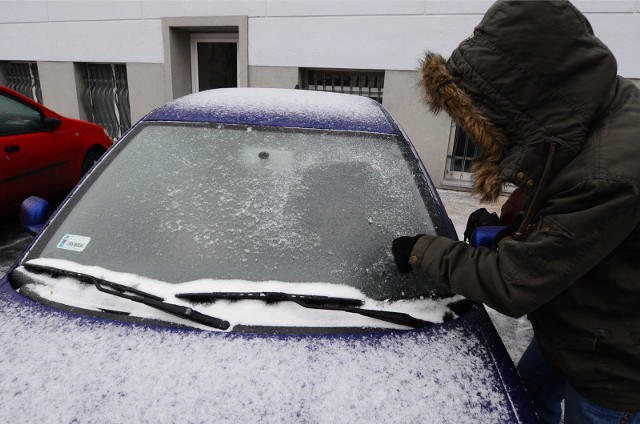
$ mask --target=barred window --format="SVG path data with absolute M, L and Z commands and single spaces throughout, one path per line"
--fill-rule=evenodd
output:
M 115 140 L 131 127 L 131 117 L 126 68 L 125 64 L 86 64 L 81 67 L 84 84 L 82 98 L 89 120 L 104 127 L 111 138 Z
M 478 149 L 475 143 L 461 127 L 454 125 L 453 124 L 447 157 L 447 162 L 445 178 L 451 180 L 456 180 L 471 181 L 471 165 L 473 161 L 478 153 Z
M 384 71 L 365 71 L 343 70 L 317 69 L 307 69 L 304 74 L 304 89 L 320 91 L 327 91 L 358 95 L 368 97 L 382 103 L 384 82 Z
M 5 75 L 7 79 L 7 87 L 24 95 L 42 104 L 42 94 L 37 65 L 35 62 L 5 62 Z

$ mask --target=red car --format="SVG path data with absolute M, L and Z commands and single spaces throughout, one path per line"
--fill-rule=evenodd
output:
M 42 105 L 4 86 L 0 87 L 0 217 L 17 211 L 22 201 L 29 196 L 50 197 L 70 190 L 88 170 L 93 164 L 113 143 L 102 127 L 95 124 L 61 116 Z

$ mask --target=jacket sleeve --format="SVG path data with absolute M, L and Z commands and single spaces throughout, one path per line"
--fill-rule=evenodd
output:
M 538 215 L 533 227 L 524 240 L 519 241 L 509 238 L 502 240 L 497 253 L 485 248 L 474 248 L 463 242 L 457 242 L 443 237 L 425 236 L 419 239 L 413 248 L 412 255 L 416 261 L 414 267 L 428 276 L 444 283 L 454 292 L 483 303 L 506 315 L 517 317 L 530 313 L 553 298 L 612 253 L 631 235 L 638 232 L 640 201 L 637 188 L 632 184 L 596 180 L 584 182 L 550 199 Z

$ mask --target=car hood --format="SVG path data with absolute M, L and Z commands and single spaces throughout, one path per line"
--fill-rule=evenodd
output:
M 523 394 L 520 389 L 513 389 L 514 369 L 508 358 L 495 353 L 500 342 L 481 305 L 463 317 L 444 324 L 420 330 L 302 335 L 227 333 L 177 329 L 112 321 L 64 312 L 27 300 L 5 283 L 0 288 L 0 414 L 0 421 L 49 422 L 95 421 L 116 422 L 414 422 L 518 422 L 530 419 L 520 405 Z

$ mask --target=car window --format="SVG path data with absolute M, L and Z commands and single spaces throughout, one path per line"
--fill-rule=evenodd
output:
M 38 131 L 43 129 L 43 117 L 40 111 L 13 98 L 3 93 L 0 93 L 0 136 L 10 135 Z
M 345 284 L 357 288 L 372 298 L 381 299 L 430 296 L 443 291 L 437 283 L 425 283 L 425 278 L 397 273 L 390 249 L 391 240 L 400 235 L 437 232 L 432 203 L 416 165 L 408 161 L 407 146 L 398 138 L 356 133 L 258 128 L 155 124 L 146 126 L 129 141 L 121 142 L 108 158 L 109 162 L 75 204 L 69 205 L 57 229 L 42 240 L 29 256 L 62 259 L 175 283 L 206 279 Z

